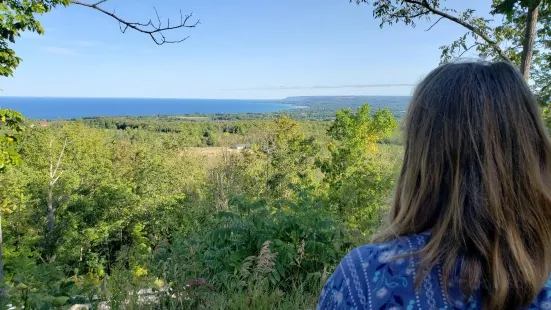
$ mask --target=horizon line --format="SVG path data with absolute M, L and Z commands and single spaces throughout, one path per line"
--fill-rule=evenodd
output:
M 414 87 L 416 84 L 353 84 L 351 85 L 327 85 L 305 86 L 294 86 L 264 87 L 242 88 L 237 88 L 221 89 L 224 90 L 234 91 L 237 90 L 285 90 L 308 89 L 330 89 L 353 88 L 365 88 L 388 87 Z
M 295 95 L 278 98 L 211 98 L 203 97 L 205 98 L 189 97 L 128 97 L 122 96 L 118 97 L 102 96 L 54 96 L 46 95 L 48 96 L 32 95 L 0 95 L 0 98 L 37 98 L 60 99 L 155 99 L 178 100 L 250 100 L 279 101 L 284 100 L 289 98 L 308 97 L 316 98 L 323 97 L 411 97 L 411 95 Z

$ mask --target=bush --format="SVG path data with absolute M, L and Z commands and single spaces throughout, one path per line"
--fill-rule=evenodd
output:
M 218 212 L 210 224 L 211 230 L 206 229 L 190 237 L 176 237 L 170 246 L 158 251 L 155 261 L 161 262 L 156 265 L 156 272 L 171 288 L 180 300 L 188 300 L 188 307 L 198 307 L 212 301 L 215 295 L 221 293 L 238 299 L 228 299 L 225 305 L 230 308 L 241 307 L 231 303 L 245 300 L 242 296 L 247 296 L 248 304 L 268 298 L 281 301 L 287 298 L 287 294 L 295 294 L 297 289 L 311 294 L 310 299 L 318 294 L 321 286 L 332 269 L 350 249 L 352 244 L 344 227 L 329 210 L 327 205 L 313 196 L 309 190 L 300 191 L 298 202 L 281 200 L 270 203 L 264 200 L 252 201 L 242 198 L 231 199 L 229 210 Z M 294 302 L 304 302 L 304 299 L 298 299 Z M 265 308 L 259 304 L 253 308 Z

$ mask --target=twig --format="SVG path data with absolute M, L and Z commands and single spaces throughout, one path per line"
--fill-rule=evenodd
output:
M 475 43 L 471 46 L 464 50 L 461 54 L 457 56 L 457 58 L 461 58 L 463 55 L 474 47 L 478 45 L 479 45 L 481 44 L 477 42 Z
M 163 27 L 161 18 L 158 13 L 157 9 L 154 6 L 155 13 L 158 21 L 158 25 L 154 25 L 151 19 L 146 23 L 136 22 L 131 22 L 124 19 L 119 16 L 113 11 L 112 13 L 107 11 L 98 5 L 100 5 L 108 0 L 101 0 L 95 3 L 88 3 L 75 0 L 71 0 L 72 4 L 78 5 L 94 9 L 114 19 L 119 22 L 119 28 L 122 33 L 125 33 L 128 28 L 149 35 L 154 42 L 158 45 L 162 45 L 166 43 L 179 43 L 185 41 L 189 36 L 183 38 L 178 40 L 167 40 L 163 32 L 183 28 L 194 28 L 201 22 L 198 20 L 192 24 L 187 24 L 193 15 L 193 13 L 184 16 L 180 10 L 180 24 L 170 26 L 170 20 L 167 18 L 167 25 Z
M 441 17 L 427 29 L 424 31 L 429 31 L 437 24 L 443 19 L 445 18 L 443 17 Z

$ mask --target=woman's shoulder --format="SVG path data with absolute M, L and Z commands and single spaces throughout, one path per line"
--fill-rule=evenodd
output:
M 438 266 L 428 274 L 420 288 L 416 291 L 414 281 L 418 265 L 419 256 L 411 255 L 422 249 L 431 236 L 427 233 L 400 237 L 388 242 L 363 245 L 352 250 L 346 255 L 324 286 L 317 309 L 381 309 L 438 309 L 442 306 L 452 309 L 478 309 L 480 305 L 480 297 L 478 293 L 470 297 L 464 296 L 459 289 L 458 280 L 454 275 L 449 284 L 447 300 L 442 283 L 442 268 Z M 551 310 L 551 277 L 528 309 L 544 309 Z
M 352 250 L 347 256 L 352 256 L 356 255 L 366 256 L 371 259 L 384 263 L 391 261 L 391 258 L 398 256 L 411 254 L 417 252 L 422 249 L 430 237 L 430 233 L 421 233 L 398 237 L 395 239 L 382 243 L 377 243 L 362 245 Z
M 364 245 L 356 248 L 346 255 L 324 287 L 318 309 L 336 308 L 341 309 L 365 309 L 378 304 L 393 305 L 399 308 L 406 308 L 414 299 L 413 281 L 415 274 L 415 269 L 412 258 L 406 256 L 420 250 L 429 238 L 429 234 L 420 234 L 401 237 L 388 242 Z

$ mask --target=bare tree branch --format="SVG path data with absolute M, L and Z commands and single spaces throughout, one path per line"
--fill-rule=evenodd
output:
M 441 17 L 427 29 L 424 31 L 429 31 L 443 19 L 445 18 L 443 17 Z
M 403 2 L 424 7 L 432 13 L 454 22 L 462 26 L 471 31 L 475 34 L 481 38 L 491 46 L 496 52 L 500 57 L 507 61 L 511 61 L 510 60 L 503 50 L 500 48 L 496 41 L 492 40 L 489 36 L 478 29 L 472 25 L 458 18 L 438 9 L 431 6 L 427 0 L 403 0 Z
M 53 161 L 52 146 L 54 141 L 53 137 L 50 141 L 49 145 L 50 161 L 49 169 L 50 173 L 50 178 L 53 178 Z
M 477 42 L 475 43 L 466 49 L 460 54 L 456 57 L 458 58 L 461 58 L 463 55 L 476 46 L 480 45 L 481 44 Z
M 55 168 L 52 172 L 52 162 L 53 160 L 51 158 L 50 167 L 50 177 L 51 181 L 50 182 L 50 186 L 56 185 L 55 184 L 63 172 L 62 170 L 58 175 L 57 172 L 61 163 L 61 160 L 64 154 L 67 144 L 67 139 L 66 137 L 61 151 L 56 163 Z M 50 153 L 51 155 L 51 150 L 53 139 L 52 139 L 50 143 Z
M 129 28 L 142 33 L 149 35 L 154 42 L 158 45 L 162 45 L 168 43 L 179 43 L 184 41 L 189 38 L 189 36 L 176 40 L 168 40 L 165 36 L 165 32 L 183 28 L 194 28 L 201 22 L 198 20 L 193 23 L 189 23 L 193 13 L 184 16 L 180 10 L 180 23 L 171 25 L 170 23 L 170 19 L 167 19 L 166 25 L 163 25 L 161 18 L 156 8 L 154 7 L 155 14 L 158 22 L 154 23 L 151 19 L 146 23 L 138 22 L 131 22 L 126 20 L 115 13 L 115 11 L 110 12 L 99 6 L 108 0 L 103 0 L 93 3 L 88 3 L 77 0 L 71 0 L 72 4 L 78 5 L 94 9 L 114 19 L 119 22 L 119 27 L 122 33 L 125 33 Z
M 65 171 L 61 171 L 55 178 L 55 179 L 52 180 L 50 184 L 53 186 L 54 184 L 55 186 L 55 184 L 63 173 Z

